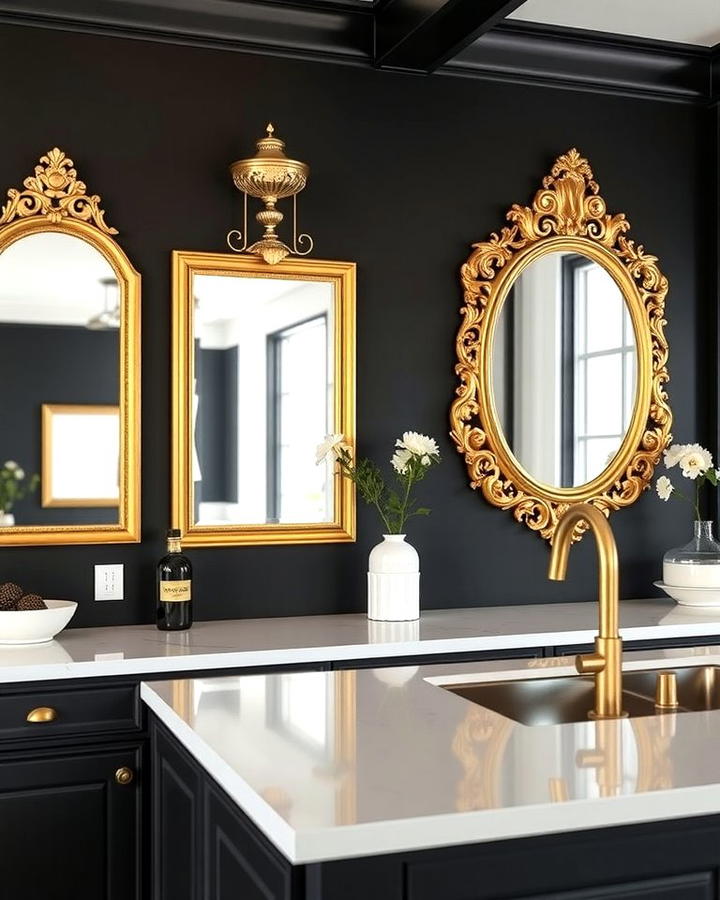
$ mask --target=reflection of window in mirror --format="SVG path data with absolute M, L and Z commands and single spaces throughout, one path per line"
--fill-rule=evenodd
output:
M 525 268 L 508 293 L 495 327 L 492 352 L 493 400 L 507 445 L 526 472 L 541 483 L 562 487 L 581 486 L 599 475 L 621 446 L 634 410 L 636 353 L 632 323 L 624 297 L 610 274 L 594 260 L 575 253 L 554 252 L 541 256 Z
M 566 253 L 562 260 L 562 397 L 562 481 L 563 485 L 584 484 L 600 473 L 619 449 L 632 416 L 635 388 L 635 343 L 629 311 L 623 297 L 609 273 L 596 263 L 580 255 Z
M 315 464 L 315 449 L 327 432 L 334 430 L 333 316 L 334 290 L 330 282 L 261 277 L 222 275 L 194 275 L 195 393 L 194 461 L 193 466 L 195 524 L 208 525 L 327 522 L 334 520 L 332 470 Z
M 328 483 L 325 468 L 314 464 L 313 450 L 318 444 L 317 436 L 327 434 L 333 399 L 332 378 L 329 370 L 328 323 L 327 312 L 268 335 L 268 522 L 323 522 L 332 518 L 332 485 Z

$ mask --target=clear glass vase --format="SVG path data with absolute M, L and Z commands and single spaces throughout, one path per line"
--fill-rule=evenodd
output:
M 720 544 L 713 537 L 713 521 L 694 521 L 694 538 L 685 546 L 667 551 L 663 559 L 663 580 L 666 585 L 674 586 L 704 588 L 720 588 Z

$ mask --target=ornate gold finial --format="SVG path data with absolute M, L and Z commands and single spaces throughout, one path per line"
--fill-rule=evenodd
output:
M 8 192 L 8 201 L 2 209 L 0 225 L 8 224 L 17 218 L 45 217 L 55 225 L 68 217 L 91 223 L 107 234 L 118 234 L 117 230 L 107 225 L 104 220 L 104 210 L 100 207 L 101 199 L 99 195 L 88 195 L 85 183 L 78 179 L 73 161 L 56 147 L 40 158 L 39 164 L 35 166 L 34 174 L 23 181 L 24 191 L 12 188 Z
M 309 172 L 307 164 L 287 157 L 284 151 L 285 143 L 274 136 L 275 128 L 270 121 L 266 128 L 266 135 L 256 142 L 256 156 L 234 162 L 230 167 L 235 186 L 245 194 L 244 226 L 242 231 L 234 230 L 227 235 L 228 246 L 237 252 L 247 252 L 259 255 L 269 264 L 278 263 L 291 253 L 298 255 L 307 255 L 313 248 L 312 238 L 305 234 L 297 234 L 295 197 L 306 185 Z M 265 228 L 262 239 L 247 247 L 247 195 L 261 199 L 265 208 L 256 214 L 256 221 Z M 285 217 L 276 207 L 278 200 L 293 196 L 293 249 L 278 238 L 276 230 Z M 309 245 L 307 250 L 302 251 L 300 247 L 304 242 Z

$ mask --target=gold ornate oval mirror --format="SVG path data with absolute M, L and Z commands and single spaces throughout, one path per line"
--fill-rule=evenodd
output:
M 68 157 L 56 147 L 43 156 L 21 189 L 10 189 L 0 216 L 0 378 L 6 387 L 0 443 L 0 545 L 113 543 L 139 540 L 139 419 L 140 277 L 113 236 L 118 232 L 107 224 L 99 195 L 90 194 Z
M 574 148 L 557 160 L 529 208 L 514 204 L 505 216 L 510 224 L 476 245 L 460 272 L 465 297 L 457 343 L 459 385 L 451 411 L 451 435 L 468 468 L 470 484 L 494 505 L 507 510 L 544 538 L 552 539 L 557 521 L 570 504 L 589 501 L 607 513 L 633 503 L 648 483 L 670 437 L 671 415 L 664 386 L 668 379 L 664 308 L 668 285 L 654 258 L 627 236 L 630 226 L 624 214 L 609 214 L 588 162 Z

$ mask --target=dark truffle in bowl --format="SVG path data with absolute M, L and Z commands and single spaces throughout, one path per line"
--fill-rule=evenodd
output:
M 29 594 L 22 597 L 17 604 L 17 610 L 20 611 L 43 610 L 48 608 L 40 596 L 35 594 Z
M 18 585 L 11 582 L 0 584 L 0 611 L 16 610 L 18 601 L 23 597 L 24 593 L 23 589 Z

